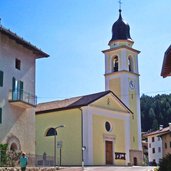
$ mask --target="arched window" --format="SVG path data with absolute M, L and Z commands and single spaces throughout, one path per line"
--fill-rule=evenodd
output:
M 128 68 L 130 72 L 133 72 L 133 62 L 131 56 L 129 56 L 128 59 Z
M 56 132 L 55 128 L 50 128 L 46 131 L 45 136 L 53 136 L 57 135 L 57 130 Z
M 118 57 L 116 55 L 113 59 L 112 64 L 112 68 L 113 72 L 117 72 L 118 70 Z

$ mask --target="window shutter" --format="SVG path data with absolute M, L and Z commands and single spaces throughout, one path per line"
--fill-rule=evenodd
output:
M 15 83 L 16 81 L 14 77 L 12 79 L 12 91 L 15 91 Z
M 23 91 L 24 86 L 22 81 L 19 81 L 19 89 L 20 99 L 24 100 L 23 99 L 23 97 L 24 89 Z
M 0 71 L 0 87 L 4 86 L 3 85 L 3 71 Z
M 2 123 L 2 108 L 0 108 L 0 123 Z

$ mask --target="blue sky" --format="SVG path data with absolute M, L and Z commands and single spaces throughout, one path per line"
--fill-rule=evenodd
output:
M 48 53 L 51 57 L 37 60 L 36 72 L 36 93 L 38 97 L 38 102 L 61 99 L 98 92 L 105 90 L 104 77 L 104 56 L 101 51 L 109 48 L 108 43 L 111 38 L 111 29 L 113 24 L 118 18 L 118 0 L 28 0 L 20 0 L 14 1 L 10 0 L 0 1 L 0 16 L 2 19 L 2 25 L 21 36 L 25 39 Z M 135 43 L 133 48 L 142 51 L 139 55 L 140 88 L 140 92 L 152 96 L 156 94 L 171 93 L 171 77 L 163 79 L 160 75 L 164 53 L 171 43 L 171 24 L 170 20 L 171 2 L 170 0 L 161 1 L 157 0 L 145 0 L 141 1 L 133 0 L 123 0 L 122 7 L 122 17 L 129 23 L 131 31 L 131 36 Z

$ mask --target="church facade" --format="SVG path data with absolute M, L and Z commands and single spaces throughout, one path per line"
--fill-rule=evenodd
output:
M 36 111 L 36 154 L 40 155 L 45 154 L 50 157 L 45 160 L 40 158 L 39 163 L 55 164 L 62 165 L 80 165 L 84 162 L 87 165 L 142 165 L 141 123 L 140 120 L 140 108 L 139 85 L 138 58 L 139 51 L 132 48 L 134 42 L 131 38 L 130 33 L 129 26 L 122 18 L 120 9 L 119 11 L 119 19 L 113 24 L 112 31 L 112 38 L 109 42 L 109 49 L 102 51 L 105 55 L 105 91 L 88 95 L 62 100 L 44 103 L 38 105 Z M 47 132 L 52 129 L 58 131 L 51 136 L 47 136 Z

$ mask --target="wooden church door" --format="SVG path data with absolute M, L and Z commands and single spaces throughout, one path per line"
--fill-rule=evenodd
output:
M 106 164 L 108 165 L 112 165 L 113 163 L 113 142 L 111 141 L 107 141 L 105 142 L 106 150 Z

